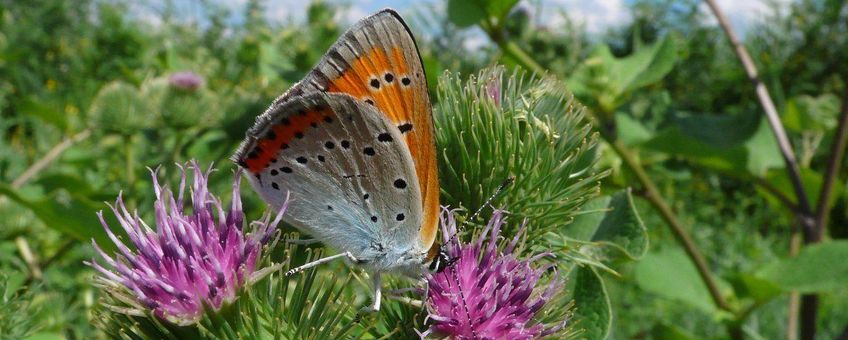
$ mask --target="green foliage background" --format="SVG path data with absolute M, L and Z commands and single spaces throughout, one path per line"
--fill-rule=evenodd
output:
M 825 244 L 805 247 L 795 259 L 788 256 L 795 215 L 784 203 L 795 198 L 778 149 L 744 72 L 719 28 L 711 24 L 699 1 L 635 0 L 627 5 L 633 20 L 596 34 L 569 20 L 548 27 L 534 19 L 539 4 L 531 1 L 445 1 L 415 5 L 403 13 L 417 34 L 436 110 L 444 202 L 473 211 L 510 175 L 517 182 L 493 203 L 514 211 L 510 228 L 528 216 L 533 227 L 528 249 L 556 251 L 569 278 L 568 293 L 556 302 L 573 308 L 576 336 L 591 338 L 718 338 L 727 336 L 725 325 L 737 325 L 747 338 L 785 338 L 789 291 L 820 294 L 817 324 L 821 339 L 848 334 L 848 272 L 845 261 L 848 214 L 845 164 L 836 180 Z M 215 2 L 199 1 L 192 22 L 176 6 L 164 5 L 156 26 L 135 16 L 132 2 L 100 0 L 27 2 L 0 0 L 0 299 L 0 334 L 44 339 L 105 337 L 112 315 L 96 307 L 103 294 L 92 285 L 93 271 L 81 263 L 95 256 L 89 240 L 108 245 L 94 213 L 123 191 L 129 205 L 151 221 L 153 194 L 145 167 L 163 164 L 163 175 L 175 179 L 175 164 L 191 158 L 216 163 L 220 170 L 211 182 L 214 193 L 229 193 L 231 165 L 227 159 L 255 118 L 272 99 L 304 75 L 349 23 L 336 20 L 349 9 L 344 3 L 313 2 L 301 20 L 270 23 L 263 14 L 271 4 L 250 0 L 242 10 L 243 22 L 231 22 L 229 9 Z M 815 205 L 848 84 L 848 5 L 845 1 L 798 1 L 748 27 L 743 39 L 776 103 L 797 154 L 810 201 Z M 327 269 L 345 273 L 335 278 L 310 272 L 317 287 L 276 305 L 269 301 L 286 293 L 244 297 L 283 308 L 291 319 L 338 317 L 331 330 L 368 337 L 416 337 L 410 326 L 422 329 L 420 310 L 392 304 L 371 327 L 349 326 L 355 310 L 365 302 L 366 286 L 359 274 L 340 266 Z M 631 149 L 699 247 L 734 312 L 718 309 L 665 223 L 645 199 L 634 176 L 602 135 L 610 135 Z M 205 78 L 199 89 L 190 93 L 177 92 L 166 85 L 169 73 L 191 70 Z M 317 300 L 343 286 L 327 314 L 313 315 L 297 299 Z M 503 34 L 473 51 L 464 46 L 478 27 Z M 278 310 L 257 310 L 234 305 L 249 322 L 275 324 L 263 317 L 283 313 Z M 278 248 L 274 260 L 304 261 L 314 249 Z M 243 194 L 247 216 L 257 219 L 265 209 L 261 201 L 245 188 Z M 546 74 L 530 74 L 514 50 L 525 50 Z M 261 291 L 281 292 L 288 288 L 289 280 L 266 280 Z M 264 331 L 292 339 L 303 335 L 296 326 Z M 484 89 L 498 82 L 504 96 L 496 104 Z M 228 320 L 203 320 L 212 334 Z M 493 147 L 492 133 L 517 144 Z M 35 173 L 26 171 L 48 157 L 54 157 Z M 468 143 L 477 155 L 449 147 Z

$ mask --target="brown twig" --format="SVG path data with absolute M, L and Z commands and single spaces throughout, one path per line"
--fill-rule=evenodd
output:
M 759 77 L 757 69 L 746 48 L 737 37 L 728 20 L 714 0 L 705 0 L 733 46 L 737 55 L 744 68 L 749 79 L 754 85 L 757 97 L 766 115 L 768 121 L 777 141 L 796 195 L 799 209 L 795 214 L 803 233 L 805 243 L 817 242 L 817 232 L 820 228 L 816 225 L 817 219 L 813 212 L 800 176 L 800 169 L 793 150 L 779 117 L 774 104 L 765 85 Z M 816 318 L 818 301 L 816 295 L 802 295 L 800 309 L 800 333 L 802 339 L 814 339 L 816 330 Z M 788 333 L 795 331 L 793 326 L 797 323 L 795 311 L 789 310 Z M 797 300 L 794 295 L 790 299 L 790 308 L 794 307 Z
M 87 129 L 69 138 L 68 138 L 57 144 L 42 157 L 34 163 L 28 168 L 12 182 L 11 186 L 16 189 L 21 187 L 32 178 L 39 173 L 71 146 L 87 138 L 91 135 L 91 130 Z
M 742 64 L 750 81 L 753 83 L 757 97 L 766 115 L 768 121 L 777 141 L 779 149 L 786 165 L 789 176 L 796 194 L 799 208 L 807 216 L 801 216 L 801 224 L 804 229 L 805 234 L 811 233 L 814 222 L 811 214 L 812 210 L 801 180 L 800 171 L 796 157 L 790 142 L 781 122 L 773 101 L 765 85 L 759 77 L 757 69 L 746 48 L 737 37 L 727 18 L 718 6 L 714 0 L 705 0 L 715 16 L 734 48 L 736 53 Z
M 815 222 L 815 228 L 811 242 L 820 242 L 823 237 L 825 229 L 828 223 L 830 208 L 829 202 L 833 192 L 835 182 L 838 177 L 840 169 L 844 159 L 846 144 L 848 141 L 848 91 L 847 89 L 842 98 L 841 110 L 838 124 L 835 136 L 832 143 L 826 172 L 817 204 Z
M 32 251 L 25 237 L 20 236 L 15 239 L 15 242 L 22 257 L 30 270 L 29 276 L 38 279 L 42 276 L 42 272 L 38 262 L 37 258 Z

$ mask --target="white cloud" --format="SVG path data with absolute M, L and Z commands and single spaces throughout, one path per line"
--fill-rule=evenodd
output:
M 292 20 L 304 20 L 306 17 L 306 10 L 310 2 L 305 0 L 276 0 L 270 1 L 264 3 L 266 13 L 266 17 L 269 21 L 276 22 L 282 22 Z
M 564 19 L 562 15 L 564 14 L 577 23 L 584 25 L 589 33 L 600 33 L 610 27 L 618 26 L 629 23 L 632 19 L 624 0 L 542 0 L 539 16 L 540 21 L 545 24 L 555 26 L 561 24 Z
M 738 34 L 743 35 L 753 23 L 760 22 L 775 14 L 785 14 L 791 4 L 791 0 L 715 0 L 721 11 L 727 16 L 730 23 L 733 28 Z M 705 15 L 703 16 L 708 24 L 719 25 L 706 3 L 702 3 L 699 8 Z

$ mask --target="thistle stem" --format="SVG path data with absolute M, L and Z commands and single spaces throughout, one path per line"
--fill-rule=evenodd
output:
M 133 188 L 135 180 L 135 176 L 134 172 L 135 166 L 135 158 L 133 146 L 133 135 L 125 136 L 125 147 L 126 167 L 126 171 L 127 183 L 130 188 Z

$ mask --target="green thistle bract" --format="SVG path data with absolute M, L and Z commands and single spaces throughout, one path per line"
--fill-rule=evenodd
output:
M 463 82 L 459 76 L 447 73 L 440 78 L 437 104 L 435 105 L 437 134 L 443 204 L 475 210 L 485 202 L 507 178 L 514 177 L 516 181 L 496 200 L 496 205 L 509 206 L 512 213 L 522 218 L 527 217 L 533 225 L 528 231 L 533 237 L 567 224 L 584 201 L 594 196 L 598 189 L 598 181 L 603 174 L 592 171 L 596 158 L 597 139 L 584 115 L 582 107 L 568 93 L 561 83 L 553 79 L 516 72 L 509 76 L 505 75 L 503 68 L 496 67 L 482 72 Z

